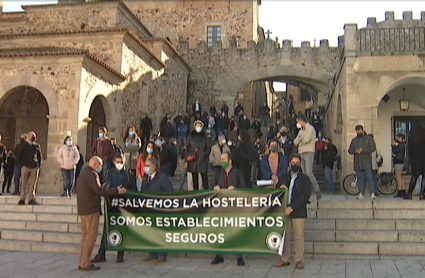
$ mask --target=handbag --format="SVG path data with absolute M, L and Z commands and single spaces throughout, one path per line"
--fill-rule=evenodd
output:
M 189 152 L 187 153 L 186 154 L 186 160 L 187 162 L 191 162 L 196 160 L 196 152 Z

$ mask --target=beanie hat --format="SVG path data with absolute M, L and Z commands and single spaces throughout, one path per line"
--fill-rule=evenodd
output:
M 304 114 L 300 114 L 298 115 L 297 115 L 296 119 L 302 120 L 302 121 L 307 123 L 308 122 L 307 118 Z

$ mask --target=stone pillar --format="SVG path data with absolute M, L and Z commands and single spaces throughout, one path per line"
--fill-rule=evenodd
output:
M 356 37 L 357 31 L 357 24 L 345 24 L 344 27 L 344 35 L 345 55 L 348 56 L 354 56 L 355 54 L 357 41 Z

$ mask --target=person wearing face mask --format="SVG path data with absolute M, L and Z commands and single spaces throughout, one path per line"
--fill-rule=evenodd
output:
M 201 104 L 200 104 L 198 99 L 196 99 L 194 104 L 192 106 L 192 111 L 194 116 L 197 115 L 201 115 L 202 111 L 202 107 Z
M 265 126 L 267 126 L 268 122 L 268 120 L 270 117 L 270 109 L 265 101 L 262 106 L 261 106 L 259 110 L 260 112 L 261 120 L 261 124 Z
M 139 155 L 136 168 L 136 175 L 137 179 L 136 183 L 137 191 L 141 191 L 142 183 L 143 179 L 146 174 L 144 168 L 145 170 L 145 164 L 147 160 L 147 159 L 152 158 L 159 160 L 159 152 L 157 147 L 153 141 L 148 141 L 142 153 Z
M 135 126 L 129 126 L 126 131 L 124 139 L 125 145 L 123 149 L 126 163 L 126 168 L 130 170 L 134 173 L 137 165 L 137 161 L 139 153 L 139 149 L 140 149 L 142 145 L 142 141 L 137 134 Z
M 261 165 L 262 179 L 265 180 L 272 180 L 274 185 L 276 185 L 279 179 L 283 175 L 288 172 L 288 162 L 286 156 L 279 152 L 279 142 L 276 140 L 271 140 L 268 145 L 269 154 L 265 154 L 262 159 Z
M 213 180 L 214 178 L 214 183 L 217 183 L 218 178 L 222 169 L 221 164 L 221 155 L 225 152 L 231 152 L 229 147 L 226 144 L 226 140 L 223 134 L 218 137 L 218 141 L 217 144 L 213 145 L 209 156 L 209 160 L 210 162 L 213 166 L 214 171 L 214 175 Z
M 122 155 L 116 154 L 113 159 L 114 167 L 106 172 L 106 180 L 104 186 L 106 188 L 117 188 L 121 186 L 127 190 L 135 191 L 136 189 L 135 178 L 133 172 L 126 169 L 124 162 L 124 158 Z M 107 237 L 106 225 L 104 225 L 103 233 L 102 235 L 101 244 L 97 254 L 91 261 L 93 263 L 106 262 L 106 235 Z M 124 261 L 123 257 L 125 252 L 118 251 L 116 262 L 120 263 Z
M 167 138 L 163 137 L 161 149 L 159 155 L 159 156 L 161 163 L 161 167 L 160 172 L 170 177 L 174 176 L 175 171 L 177 166 L 177 161 L 178 153 L 177 149 L 174 144 L 170 142 L 169 138 Z
M 172 183 L 169 177 L 163 174 L 158 172 L 158 160 L 154 158 L 148 158 L 145 164 L 145 171 L 146 175 L 143 180 L 142 187 L 142 192 L 173 192 L 174 190 Z M 150 252 L 147 258 L 142 259 L 142 263 L 143 262 L 165 263 L 167 260 L 167 253 L 157 252 Z
M 22 134 L 20 140 L 20 141 L 15 147 L 14 151 L 15 155 L 15 159 L 14 172 L 13 174 L 14 178 L 14 182 L 15 188 L 12 194 L 13 195 L 18 195 L 20 194 L 21 180 L 21 172 L 22 164 L 21 155 L 20 155 L 26 143 L 28 137 L 27 134 Z
M 63 192 L 61 197 L 71 197 L 72 191 L 73 186 L 74 188 L 75 178 L 75 170 L 80 158 L 79 152 L 73 143 L 73 138 L 70 136 L 66 136 L 64 140 L 64 144 L 60 147 L 57 153 L 57 160 L 61 168 L 62 177 L 63 183 Z
M 161 137 L 164 137 L 171 138 L 175 137 L 175 129 L 172 124 L 171 118 L 168 118 L 166 123 L 167 124 L 163 126 L 160 131 L 161 131 Z
M 289 218 L 287 223 L 284 241 L 284 253 L 279 262 L 274 265 L 274 267 L 284 267 L 290 265 L 289 258 L 290 260 L 291 239 L 292 229 L 294 234 L 295 244 L 295 255 L 296 269 L 304 269 L 303 261 L 304 249 L 305 244 L 304 239 L 305 222 L 307 217 L 307 205 L 310 197 L 312 184 L 310 179 L 307 175 L 300 172 L 300 166 L 302 162 L 302 157 L 298 154 L 293 154 L 290 158 L 289 163 L 290 169 L 289 173 L 285 173 L 279 180 L 276 186 L 288 191 L 285 193 L 287 200 L 287 206 L 285 209 L 285 213 Z
M 373 138 L 368 135 L 364 132 L 363 126 L 357 125 L 355 128 L 357 135 L 356 137 L 352 139 L 348 152 L 350 154 L 354 156 L 354 171 L 356 172 L 357 182 L 358 187 L 360 192 L 357 199 L 361 200 L 364 199 L 365 187 L 365 183 L 367 182 L 371 188 L 371 198 L 376 200 L 376 193 L 375 182 L 373 181 L 372 170 L 372 153 L 376 150 L 376 146 Z
M 214 191 L 218 192 L 224 189 L 230 190 L 234 190 L 238 188 L 245 188 L 245 184 L 243 175 L 241 171 L 233 167 L 233 157 L 231 153 L 227 152 L 223 152 L 220 156 L 220 169 L 218 178 L 215 182 Z M 224 259 L 223 254 L 217 254 L 213 260 L 211 261 L 211 265 L 216 265 L 222 263 L 224 263 Z M 244 266 L 245 264 L 243 259 L 243 255 L 236 255 L 237 259 L 237 266 Z
M 103 161 L 102 165 L 103 168 L 101 174 L 99 175 L 101 179 L 101 182 L 103 182 L 106 173 L 112 166 L 112 159 L 115 154 L 115 149 L 113 144 L 110 138 L 107 137 L 107 131 L 106 127 L 99 127 L 98 130 L 98 137 L 93 143 L 91 150 L 91 155 L 100 157 Z
M 247 130 L 249 129 L 251 125 L 250 121 L 247 116 L 248 115 L 244 114 L 242 119 L 240 120 L 239 125 L 239 129 L 242 130 Z
M 152 122 L 148 115 L 146 113 L 145 117 L 142 118 L 140 124 L 140 128 L 142 139 L 142 143 L 145 144 L 149 141 L 151 132 L 152 132 L 153 128 Z
M 179 146 L 179 150 L 181 150 L 183 146 L 187 145 L 186 144 L 187 135 L 189 127 L 184 121 L 185 120 L 181 120 L 179 125 L 177 129 L 178 137 Z
M 89 160 L 88 166 L 81 173 L 77 180 L 76 185 L 78 194 L 77 197 L 77 212 L 80 217 L 80 220 L 82 232 L 80 248 L 79 266 L 79 270 L 84 271 L 93 271 L 100 270 L 100 267 L 96 266 L 92 263 L 90 258 L 98 235 L 99 223 L 101 212 L 101 196 L 114 196 L 127 193 L 127 189 L 122 186 L 114 187 L 103 187 L 100 182 L 99 173 L 101 173 L 103 168 L 102 165 L 103 161 L 100 157 L 94 156 Z
M 17 205 L 25 205 L 25 201 L 27 193 L 28 187 L 29 185 L 29 191 L 31 194 L 29 200 L 29 205 L 36 205 L 35 196 L 39 174 L 39 172 L 43 159 L 40 145 L 36 141 L 36 136 L 35 132 L 28 132 L 28 140 L 24 145 L 21 152 L 19 154 L 20 157 L 19 160 L 22 161 L 22 181 L 20 193 L 20 199 Z
M 279 137 L 280 144 L 288 161 L 289 161 L 289 158 L 293 152 L 293 148 L 294 146 L 293 141 L 289 136 L 289 134 L 285 131 L 280 133 L 280 139 Z
M 298 145 L 298 153 L 302 156 L 301 166 L 302 170 L 310 179 L 316 193 L 316 199 L 319 200 L 321 199 L 321 194 L 319 186 L 315 177 L 313 173 L 313 168 L 315 153 L 315 146 L 316 132 L 313 126 L 309 124 L 307 119 L 305 115 L 299 114 L 297 117 L 297 128 L 300 130 L 297 136 L 294 140 L 294 145 Z
M 204 130 L 204 124 L 200 121 L 194 121 L 194 130 L 192 130 L 187 140 L 186 147 L 186 157 L 188 164 L 188 173 L 191 173 L 193 181 L 193 186 L 194 190 L 199 190 L 199 174 L 201 174 L 202 184 L 204 189 L 208 189 L 208 178 L 207 174 L 208 170 L 208 162 L 209 148 L 208 146 L 209 142 Z

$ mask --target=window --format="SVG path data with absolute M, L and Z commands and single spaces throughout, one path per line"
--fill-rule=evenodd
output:
M 221 26 L 208 26 L 207 29 L 207 41 L 208 47 L 212 47 L 213 46 L 215 41 L 221 41 L 221 37 L 222 33 Z

